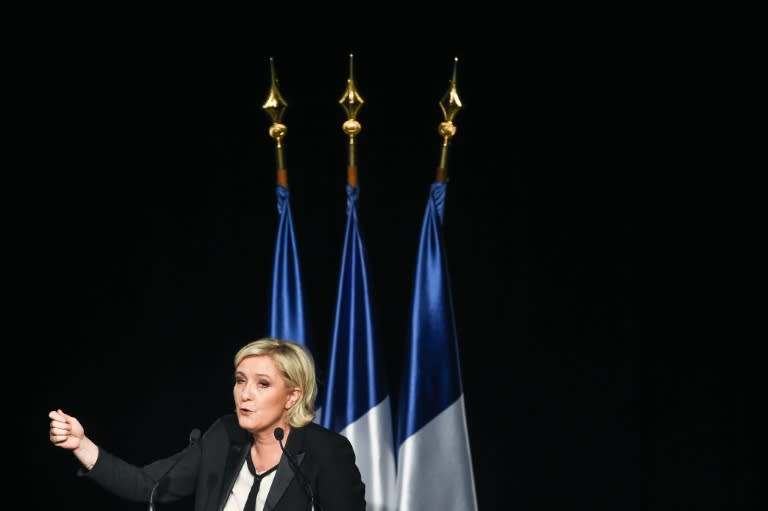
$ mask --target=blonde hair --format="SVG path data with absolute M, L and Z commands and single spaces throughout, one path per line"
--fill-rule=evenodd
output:
M 234 357 L 234 364 L 236 369 L 244 358 L 251 356 L 264 355 L 269 357 L 275 362 L 282 374 L 287 385 L 293 388 L 299 387 L 302 391 L 299 400 L 287 411 L 287 419 L 290 426 L 301 427 L 313 421 L 315 417 L 315 402 L 317 395 L 317 387 L 314 361 L 310 353 L 303 346 L 291 341 L 272 338 L 263 338 L 251 342 L 241 348 Z

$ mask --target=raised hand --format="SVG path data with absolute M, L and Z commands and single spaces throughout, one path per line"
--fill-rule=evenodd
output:
M 50 441 L 59 447 L 70 450 L 74 450 L 78 448 L 85 437 L 84 428 L 76 418 L 65 413 L 60 409 L 49 412 L 50 424 Z

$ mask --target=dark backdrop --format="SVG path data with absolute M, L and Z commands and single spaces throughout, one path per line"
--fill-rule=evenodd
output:
M 23 492 L 33 508 L 138 509 L 74 477 L 75 461 L 47 441 L 47 411 L 59 407 L 80 418 L 93 440 L 137 465 L 182 448 L 192 427 L 204 427 L 231 408 L 231 358 L 241 345 L 265 333 L 275 226 L 274 149 L 262 105 L 269 86 L 269 56 L 275 57 L 282 93 L 288 102 L 286 156 L 311 329 L 326 366 L 344 224 L 346 147 L 339 98 L 346 84 L 349 52 L 356 53 L 356 83 L 366 102 L 359 115 L 360 219 L 367 252 L 379 334 L 396 403 L 420 222 L 439 156 L 439 100 L 447 89 L 454 56 L 459 58 L 458 88 L 463 104 L 450 154 L 446 233 L 478 501 L 482 509 L 745 509 L 746 492 L 756 482 L 747 424 L 756 363 L 746 342 L 761 336 L 745 326 L 762 309 L 741 290 L 758 292 L 766 194 L 743 172 L 764 169 L 764 74 L 744 52 L 758 39 L 741 13 L 691 7 L 527 12 L 519 8 L 505 15 L 451 12 L 423 21 L 389 12 L 366 24 L 351 13 L 335 12 L 336 22 L 300 29 L 282 12 L 167 11 L 27 12 L 6 15 L 5 99 L 6 229 L 10 298 L 6 361 L 11 471 L 41 491 Z M 740 313 L 725 329 L 726 313 Z

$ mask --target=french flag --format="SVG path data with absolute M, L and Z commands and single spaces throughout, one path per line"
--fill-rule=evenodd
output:
M 416 266 L 409 337 L 400 397 L 397 434 L 398 455 L 397 482 L 397 511 L 422 511 L 427 510 L 454 511 L 469 511 L 478 510 L 464 401 L 457 335 L 455 326 L 449 276 L 444 246 L 443 227 L 444 210 L 447 182 L 438 180 L 432 184 L 421 229 Z
M 355 451 L 357 464 L 366 487 L 367 511 L 394 511 L 396 480 L 391 405 L 383 359 L 376 342 L 373 309 L 371 302 L 365 249 L 359 228 L 357 214 L 358 186 L 347 185 L 347 218 L 341 268 L 339 280 L 325 403 L 322 420 L 323 426 L 341 433 L 349 439 Z

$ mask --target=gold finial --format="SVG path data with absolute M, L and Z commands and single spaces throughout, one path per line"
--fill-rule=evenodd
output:
M 271 118 L 274 124 L 280 124 L 286 108 L 287 107 L 287 103 L 281 94 L 278 88 L 278 81 L 274 63 L 274 59 L 270 56 L 271 86 L 268 95 L 262 107 Z
M 269 134 L 276 142 L 276 149 L 278 180 L 278 184 L 287 187 L 287 178 L 284 158 L 282 141 L 287 133 L 287 126 L 282 121 L 287 105 L 278 88 L 278 81 L 274 63 L 274 59 L 270 56 L 271 86 L 268 95 L 262 107 L 271 118 L 272 124 L 269 129 Z
M 452 76 L 448 90 L 439 102 L 445 120 L 440 123 L 438 131 L 443 138 L 443 142 L 437 179 L 441 181 L 445 180 L 447 176 L 447 164 L 448 148 L 450 140 L 456 133 L 456 126 L 452 123 L 462 106 L 456 86 L 457 76 L 458 57 L 455 57 Z
M 364 102 L 355 85 L 354 80 L 353 53 L 349 55 L 349 77 L 347 81 L 347 86 L 339 102 L 344 109 L 347 115 L 347 119 L 342 126 L 343 131 L 349 136 L 349 152 L 348 175 L 348 184 L 355 186 L 357 184 L 354 140 L 355 136 L 360 132 L 362 128 L 356 117 Z

